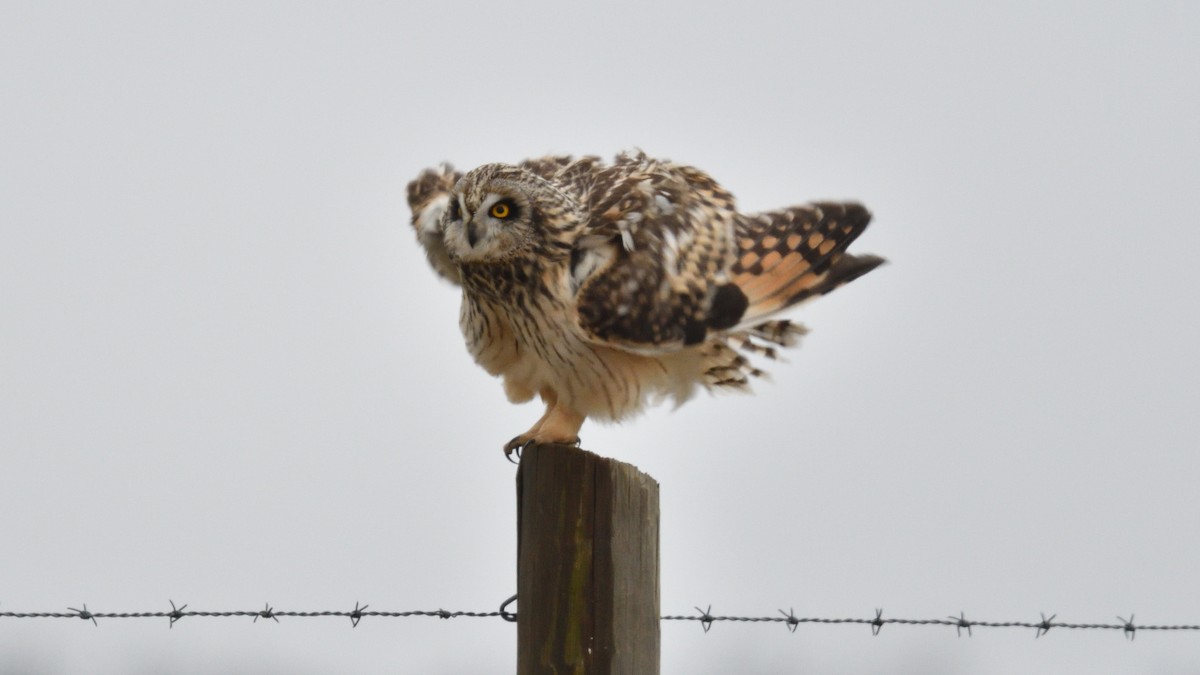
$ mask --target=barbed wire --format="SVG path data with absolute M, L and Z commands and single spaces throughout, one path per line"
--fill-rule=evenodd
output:
M 1022 628 L 1035 630 L 1035 638 L 1040 638 L 1053 628 L 1105 630 L 1120 630 L 1131 641 L 1139 630 L 1156 631 L 1200 631 L 1200 625 L 1174 625 L 1136 624 L 1133 613 L 1127 618 L 1117 616 L 1118 623 L 1076 623 L 1055 621 L 1056 613 L 1048 617 L 1042 612 L 1039 621 L 992 621 L 967 619 L 964 612 L 944 618 L 930 619 L 884 618 L 882 609 L 876 609 L 874 618 L 838 618 L 796 617 L 793 608 L 786 612 L 778 609 L 780 616 L 749 617 L 739 616 L 719 616 L 711 615 L 711 605 L 707 610 L 695 607 L 699 615 L 689 616 L 662 616 L 662 620 L 700 621 L 705 633 L 709 631 L 713 623 L 719 621 L 784 623 L 793 633 L 800 624 L 857 624 L 870 626 L 873 635 L 878 635 L 884 625 L 891 624 L 927 626 L 953 626 L 960 638 L 965 628 L 968 637 L 973 636 L 973 628 Z
M 1079 623 L 1056 621 L 1057 613 L 1048 617 L 1042 612 L 1039 621 L 1002 621 L 968 620 L 964 612 L 944 618 L 918 619 L 883 617 L 883 609 L 876 609 L 874 618 L 841 618 L 797 617 L 792 607 L 786 612 L 778 610 L 779 615 L 759 616 L 738 616 L 712 615 L 710 605 L 706 610 L 696 606 L 697 615 L 668 615 L 660 617 L 662 621 L 697 621 L 707 634 L 715 622 L 783 623 L 793 634 L 801 624 L 847 624 L 869 626 L 873 635 L 879 635 L 884 625 L 937 626 L 954 627 L 959 638 L 965 630 L 969 638 L 975 628 L 1013 628 L 1034 629 L 1036 639 L 1044 636 L 1052 629 L 1122 631 L 1126 638 L 1133 640 L 1138 631 L 1200 631 L 1200 624 L 1137 624 L 1133 613 L 1127 618 L 1117 616 L 1118 623 Z M 80 619 L 98 625 L 99 619 L 168 619 L 170 628 L 185 617 L 215 617 L 219 618 L 252 617 L 255 624 L 261 619 L 279 622 L 279 618 L 341 617 L 350 619 L 353 628 L 365 617 L 389 618 L 434 617 L 444 620 L 463 617 L 476 618 L 500 618 L 510 622 L 517 621 L 517 614 L 506 610 L 517 598 L 513 596 L 503 602 L 498 611 L 485 612 L 434 610 L 388 611 L 371 610 L 357 602 L 352 610 L 295 611 L 275 609 L 267 602 L 261 610 L 204 611 L 187 609 L 187 604 L 178 606 L 170 600 L 171 611 L 107 612 L 89 610 L 86 603 L 80 608 L 68 607 L 67 611 L 49 612 L 22 612 L 0 611 L 0 618 L 27 619 Z
M 188 604 L 178 606 L 170 600 L 171 611 L 115 612 L 90 611 L 84 602 L 81 609 L 68 607 L 66 612 L 16 612 L 0 611 L 0 618 L 33 619 L 73 618 L 87 620 L 98 626 L 97 619 L 123 619 L 168 618 L 170 627 L 185 617 L 252 617 L 255 623 L 261 618 L 279 621 L 279 617 L 348 617 L 355 628 L 364 617 L 402 618 L 415 616 L 448 619 L 462 617 L 482 618 L 512 616 L 514 621 L 516 616 L 503 611 L 485 612 L 434 610 L 388 611 L 368 611 L 369 604 L 360 606 L 356 601 L 354 610 L 291 611 L 275 609 L 267 602 L 262 610 L 205 611 L 187 610 Z

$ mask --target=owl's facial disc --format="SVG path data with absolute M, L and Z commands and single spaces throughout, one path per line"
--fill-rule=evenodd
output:
M 453 195 L 446 216 L 446 238 L 459 259 L 465 262 L 480 262 L 506 258 L 522 245 L 526 237 L 522 224 L 527 206 L 526 201 L 517 194 L 506 190 L 484 192 L 475 204 L 475 195 Z

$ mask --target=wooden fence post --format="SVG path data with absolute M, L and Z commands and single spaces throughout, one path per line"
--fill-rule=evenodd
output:
M 525 449 L 517 476 L 518 516 L 518 674 L 657 675 L 660 659 L 658 547 L 659 495 L 657 482 L 633 466 L 568 446 L 544 445 Z

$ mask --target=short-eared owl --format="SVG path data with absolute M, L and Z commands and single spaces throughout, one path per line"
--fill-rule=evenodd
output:
M 544 157 L 515 165 L 487 164 L 462 175 L 447 165 L 425 171 L 406 188 L 414 228 L 434 270 L 462 288 L 461 328 L 473 359 L 491 374 L 501 377 L 509 400 L 522 403 L 537 395 L 546 403 L 546 413 L 528 430 L 505 444 L 506 455 L 530 443 L 574 443 L 584 419 L 622 420 L 663 396 L 684 402 L 700 385 L 710 389 L 747 389 L 748 378 L 762 374 L 741 352 L 773 358 L 777 347 L 792 345 L 806 329 L 776 316 L 781 310 L 827 292 L 864 274 L 884 262 L 878 256 L 846 254 L 846 247 L 866 228 L 871 214 L 859 204 L 822 202 L 756 214 L 738 213 L 732 195 L 701 170 L 639 153 L 621 154 L 609 165 L 594 157 Z

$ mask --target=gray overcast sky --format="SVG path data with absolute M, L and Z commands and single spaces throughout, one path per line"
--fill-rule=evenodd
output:
M 611 154 L 633 146 L 707 169 L 753 211 L 821 198 L 860 198 L 877 217 L 855 249 L 887 255 L 891 264 L 794 314 L 814 331 L 753 397 L 699 397 L 679 410 L 657 409 L 622 427 L 584 426 L 586 447 L 637 464 L 662 482 L 662 609 L 771 616 L 782 606 L 808 616 L 892 616 L 1035 620 L 1042 611 L 1066 621 L 1200 622 L 1198 473 L 1200 229 L 1200 3 L 663 3 L 591 6 L 543 3 L 40 3 L 0 1 L 0 610 L 165 610 L 168 598 L 197 609 L 350 609 L 356 600 L 381 610 L 494 608 L 515 589 L 514 472 L 499 447 L 540 412 L 507 404 L 499 385 L 470 362 L 457 329 L 457 293 L 430 272 L 408 226 L 402 186 L 422 168 L 447 159 L 462 167 L 555 152 Z M 165 622 L 0 621 L 0 672 L 507 672 L 515 666 L 515 626 L 495 620 L 287 620 L 270 623 L 188 618 L 168 632 Z M 1175 672 L 1200 666 L 1200 634 L 1050 632 L 991 630 L 958 640 L 950 628 L 805 626 L 792 636 L 781 626 L 664 624 L 663 673 L 795 672 Z

